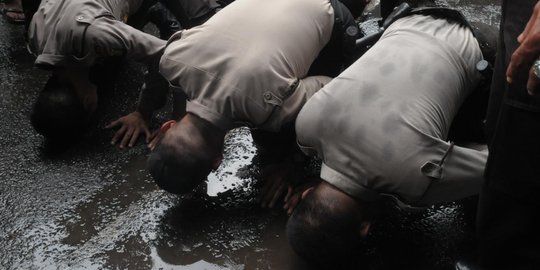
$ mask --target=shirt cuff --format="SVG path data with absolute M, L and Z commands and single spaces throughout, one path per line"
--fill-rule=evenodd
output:
M 365 201 L 377 201 L 380 197 L 378 193 L 359 184 L 354 180 L 333 169 L 323 162 L 321 168 L 320 178 L 332 185 L 351 196 L 358 199 Z
M 199 103 L 192 101 L 187 101 L 186 108 L 186 112 L 192 113 L 216 126 L 222 130 L 227 131 L 233 128 L 232 121 L 221 114 L 217 112 L 213 111 L 207 107 Z

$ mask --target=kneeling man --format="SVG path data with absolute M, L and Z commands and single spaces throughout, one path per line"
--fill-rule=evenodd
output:
M 387 29 L 379 41 L 363 56 L 340 75 L 313 96 L 306 104 L 298 115 L 296 123 L 297 141 L 304 152 L 316 155 L 322 160 L 321 181 L 302 195 L 303 199 L 293 212 L 287 225 L 288 239 L 294 250 L 309 261 L 323 263 L 353 256 L 353 251 L 367 234 L 377 205 L 381 198 L 390 197 L 403 206 L 424 206 L 456 200 L 479 193 L 488 150 L 477 150 L 458 146 L 446 141 L 450 126 L 462 103 L 475 88 L 481 77 L 475 66 L 482 58 L 481 49 L 471 30 L 463 24 L 456 21 L 416 14 L 398 20 Z
M 293 131 L 294 120 L 301 108 L 310 97 L 324 85 L 331 80 L 330 76 L 339 74 L 341 67 L 347 62 L 343 52 L 347 50 L 349 40 L 353 45 L 359 31 L 351 13 L 358 15 L 363 9 L 365 1 L 309 0 L 237 0 L 215 15 L 202 25 L 173 35 L 160 62 L 160 72 L 175 88 L 183 91 L 188 99 L 185 116 L 180 120 L 165 126 L 162 139 L 149 158 L 149 170 L 158 185 L 169 192 L 185 194 L 204 181 L 211 170 L 220 164 L 225 133 L 232 128 L 246 126 L 270 132 L 285 132 L 289 125 Z M 323 58 L 327 68 L 332 64 L 336 67 L 337 73 L 314 71 Z

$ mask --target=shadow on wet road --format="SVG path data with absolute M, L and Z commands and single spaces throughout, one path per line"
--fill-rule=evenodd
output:
M 109 145 L 112 132 L 102 128 L 111 120 L 134 109 L 141 80 L 141 69 L 135 62 L 112 66 L 114 77 L 100 96 L 100 109 L 96 124 L 79 143 L 60 153 L 52 153 L 30 126 L 28 118 L 32 103 L 47 78 L 47 72 L 32 67 L 33 59 L 26 51 L 21 26 L 10 25 L 0 19 L 0 124 L 2 128 L 0 164 L 0 269 L 277 269 L 308 269 L 291 251 L 285 238 L 284 229 L 286 215 L 279 210 L 260 209 L 255 200 L 257 190 L 256 179 L 258 168 L 253 160 L 257 153 L 247 129 L 238 129 L 229 134 L 226 145 L 225 159 L 220 169 L 211 175 L 208 182 L 192 194 L 180 197 L 161 192 L 146 173 L 145 164 L 148 151 L 142 143 L 132 149 L 121 151 Z M 466 202 L 434 207 L 420 213 L 406 213 L 393 209 L 379 221 L 367 244 L 368 269 L 457 269 L 474 269 L 474 198 Z M 491 1 L 455 1 L 437 1 L 444 5 L 458 6 L 473 20 L 496 24 L 499 18 L 499 8 Z M 167 108 L 156 117 L 161 120 L 166 118 Z

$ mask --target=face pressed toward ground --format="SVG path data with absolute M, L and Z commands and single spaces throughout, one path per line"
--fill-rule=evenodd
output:
M 83 105 L 85 110 L 90 114 L 94 113 L 96 111 L 98 104 L 97 86 L 89 80 L 89 68 L 58 68 L 53 71 L 53 75 L 57 77 L 59 82 L 64 85 L 68 85 L 76 92 L 77 96 Z
M 360 201 L 356 200 L 352 197 L 327 182 L 323 180 L 316 186 L 316 188 L 311 191 L 316 198 L 323 201 L 333 201 L 332 205 L 335 209 L 335 211 L 343 211 L 347 212 L 351 215 L 357 216 L 359 220 L 363 220 L 358 224 L 358 232 L 361 237 L 365 238 L 369 232 L 371 221 L 365 218 L 365 211 L 363 210 L 366 206 L 362 205 Z
M 178 121 L 172 120 L 166 122 L 160 127 L 161 138 L 161 142 L 169 146 L 167 147 L 178 147 L 178 149 L 189 149 L 188 151 L 203 153 L 207 156 L 212 156 L 211 169 L 216 170 L 219 166 L 223 158 L 223 148 L 215 149 L 209 146 L 209 142 L 204 139 L 208 137 L 202 134 L 209 131 L 204 130 L 198 123 L 202 119 L 190 113 L 188 113 Z M 221 134 L 214 134 L 217 136 L 216 140 L 223 139 Z

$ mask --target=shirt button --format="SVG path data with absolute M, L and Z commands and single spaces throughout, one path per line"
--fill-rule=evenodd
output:
M 346 34 L 351 37 L 356 37 L 358 34 L 358 28 L 353 26 L 350 26 L 346 28 Z
M 272 99 L 272 95 L 268 92 L 266 92 L 266 94 L 265 92 L 263 96 L 264 98 L 264 99 L 268 100 Z
M 76 19 L 78 21 L 82 21 L 84 18 L 84 16 L 80 15 L 81 16 L 77 16 Z

